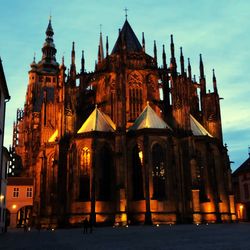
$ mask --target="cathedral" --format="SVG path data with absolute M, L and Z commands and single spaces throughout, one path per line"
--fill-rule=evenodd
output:
M 75 44 L 72 45 L 71 64 L 67 71 L 63 57 L 60 65 L 56 59 L 56 49 L 53 37 L 54 33 L 50 19 L 46 31 L 46 37 L 42 49 L 42 57 L 39 62 L 33 61 L 28 76 L 28 83 L 24 108 L 17 111 L 17 119 L 13 127 L 13 138 L 12 153 L 16 155 L 22 167 L 18 175 L 34 178 L 34 190 L 32 222 L 41 225 L 68 226 L 80 224 L 86 218 L 91 219 L 94 224 L 101 225 L 200 223 L 230 222 L 236 220 L 233 193 L 232 192 L 230 163 L 226 148 L 223 144 L 220 108 L 220 102 L 214 70 L 212 77 L 213 91 L 207 91 L 203 62 L 200 54 L 200 76 L 198 81 L 193 77 L 189 58 L 186 66 L 181 47 L 179 60 L 180 70 L 177 69 L 173 36 L 170 37 L 170 57 L 167 61 L 165 47 L 162 48 L 162 64 L 158 64 L 156 43 L 154 43 L 152 56 L 146 52 L 144 32 L 140 43 L 126 17 L 125 21 L 111 52 L 107 36 L 104 47 L 101 32 L 98 50 L 98 58 L 94 72 L 86 72 L 84 53 L 82 52 L 80 73 L 76 71 L 75 54 Z

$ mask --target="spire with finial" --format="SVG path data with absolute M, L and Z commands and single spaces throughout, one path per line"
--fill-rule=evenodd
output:
M 191 81 L 192 78 L 192 73 L 190 61 L 190 58 L 188 58 L 188 76 Z
M 184 67 L 184 58 L 183 54 L 182 47 L 180 47 L 180 59 L 181 71 L 181 75 L 184 75 L 185 72 Z
M 31 64 L 30 65 L 31 68 L 33 69 L 37 68 L 36 59 L 36 53 L 34 52 L 33 60 Z
M 51 20 L 51 16 L 50 16 L 48 25 L 45 34 L 46 32 L 46 37 L 42 50 L 43 54 L 42 59 L 39 63 L 39 65 L 43 65 L 45 67 L 58 67 L 59 64 L 56 61 L 56 57 L 55 57 L 57 50 L 56 50 L 53 38 L 54 32 L 52 26 Z
M 154 39 L 154 58 L 157 65 L 157 49 L 156 42 Z
M 106 57 L 108 57 L 109 53 L 109 47 L 108 36 L 106 36 Z
M 217 93 L 218 92 L 217 89 L 217 83 L 215 74 L 215 70 L 213 68 L 213 84 L 214 92 Z
M 166 69 L 167 68 L 166 59 L 165 46 L 164 44 L 163 46 L 163 51 L 162 56 L 163 64 L 163 68 Z
M 82 54 L 81 63 L 81 73 L 84 73 L 85 71 L 85 61 L 84 54 L 84 50 L 82 50 Z
M 142 44 L 143 52 L 145 52 L 145 43 L 144 32 L 142 32 Z
M 128 14 L 127 15 L 128 11 L 127 7 L 124 9 L 125 13 L 125 20 L 127 20 Z

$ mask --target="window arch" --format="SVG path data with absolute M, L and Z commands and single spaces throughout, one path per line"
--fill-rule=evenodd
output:
M 140 200 L 144 199 L 143 182 L 143 176 L 142 172 L 143 162 L 143 153 L 139 146 L 137 145 L 133 148 L 132 155 L 132 183 L 133 191 L 132 196 L 134 200 Z
M 153 199 L 156 199 L 161 200 L 166 198 L 166 173 L 164 152 L 163 148 L 159 144 L 155 144 L 152 149 L 152 169 L 153 189 Z
M 143 100 L 142 99 L 142 77 L 138 74 L 134 73 L 129 76 L 129 106 L 130 110 L 129 115 L 129 119 L 130 121 L 134 121 L 139 115 L 142 111 Z
M 80 182 L 79 189 L 80 187 L 79 194 L 79 199 L 85 201 L 90 199 L 90 151 L 88 147 L 85 147 L 81 149 L 80 154 Z

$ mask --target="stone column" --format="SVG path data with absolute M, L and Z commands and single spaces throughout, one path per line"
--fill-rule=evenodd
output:
M 200 212 L 200 201 L 199 194 L 200 190 L 196 189 L 193 189 L 192 192 L 192 198 L 193 214 L 193 223 L 198 224 L 196 223 L 200 224 L 202 220 Z

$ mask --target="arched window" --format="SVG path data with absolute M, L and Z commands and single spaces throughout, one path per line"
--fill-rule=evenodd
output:
M 152 168 L 153 188 L 153 199 L 157 199 L 159 200 L 166 199 L 166 173 L 164 152 L 162 148 L 159 144 L 155 144 L 152 149 Z
M 129 119 L 130 121 L 134 121 L 139 115 L 142 111 L 142 107 L 143 103 L 142 98 L 142 81 L 141 76 L 135 73 L 129 76 L 129 106 L 130 110 L 129 115 Z
M 139 146 L 137 145 L 133 148 L 132 155 L 132 185 L 133 191 L 132 196 L 134 200 L 140 200 L 144 199 L 143 184 L 143 177 L 142 173 L 143 161 L 143 153 Z
M 85 147 L 81 149 L 80 156 L 80 183 L 79 187 L 80 187 L 79 195 L 79 199 L 85 201 L 89 200 L 90 198 L 90 150 L 86 147 Z
M 97 171 L 97 176 L 98 190 L 98 200 L 101 200 L 106 201 L 111 200 L 113 191 L 115 190 L 112 190 L 113 178 L 114 175 L 113 170 L 113 164 L 112 153 L 110 149 L 107 145 L 106 145 L 101 148 L 101 149 L 98 155 L 99 155 L 99 167 Z

